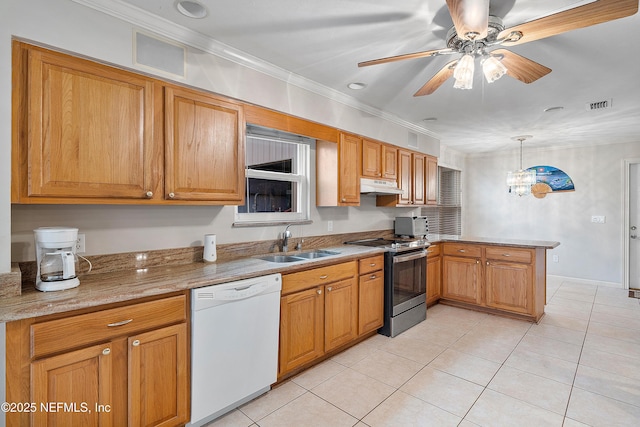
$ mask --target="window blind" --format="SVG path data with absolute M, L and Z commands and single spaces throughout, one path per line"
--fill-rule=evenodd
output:
M 461 235 L 461 175 L 460 171 L 442 167 L 438 167 L 438 205 L 433 207 L 426 207 L 422 209 L 422 214 L 428 218 L 429 228 L 429 233 L 434 234 Z

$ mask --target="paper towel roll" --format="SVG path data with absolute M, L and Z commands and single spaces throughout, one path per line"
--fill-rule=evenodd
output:
M 216 234 L 206 234 L 204 237 L 204 245 L 203 260 L 207 262 L 212 262 L 216 261 L 217 257 L 216 246 Z

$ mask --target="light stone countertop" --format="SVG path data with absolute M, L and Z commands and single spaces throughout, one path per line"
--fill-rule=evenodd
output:
M 275 273 L 286 273 L 343 262 L 382 253 L 384 249 L 353 245 L 343 245 L 323 248 L 340 254 L 320 258 L 290 263 L 276 263 L 262 260 L 257 256 L 228 261 L 209 263 L 200 262 L 184 265 L 179 265 L 87 275 L 80 277 L 80 287 L 63 291 L 49 292 L 42 292 L 32 289 L 23 291 L 21 296 L 0 298 L 0 322 L 5 322 L 99 306 L 180 291 Z M 476 243 L 480 244 L 551 249 L 558 246 L 560 242 L 444 235 L 428 235 L 428 241 L 432 243 L 449 242 Z
M 323 248 L 340 254 L 310 260 L 288 263 L 277 263 L 261 260 L 257 256 L 228 261 L 209 263 L 200 262 L 184 265 L 169 266 L 80 276 L 80 285 L 73 289 L 51 292 L 42 292 L 32 289 L 23 291 L 22 295 L 0 299 L 0 322 L 5 322 L 81 309 L 153 296 L 200 287 L 218 284 L 275 273 L 288 273 L 305 269 L 325 266 L 383 253 L 383 249 L 350 245 Z

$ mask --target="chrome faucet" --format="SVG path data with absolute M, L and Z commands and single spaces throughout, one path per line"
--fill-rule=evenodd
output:
M 283 233 L 282 246 L 282 252 L 287 252 L 288 250 L 288 243 L 290 237 L 291 239 L 292 235 L 293 234 L 289 231 L 289 227 L 293 224 L 288 224 Z

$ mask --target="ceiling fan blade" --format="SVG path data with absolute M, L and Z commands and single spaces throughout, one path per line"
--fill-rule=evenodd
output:
M 489 10 L 489 0 L 446 0 L 457 34 L 459 38 L 469 40 L 480 39 L 487 38 Z
M 533 82 L 553 71 L 551 69 L 534 61 L 514 53 L 505 49 L 498 49 L 491 52 L 491 54 L 498 57 L 502 56 L 501 62 L 507 69 L 507 75 L 528 84 Z
M 414 94 L 414 97 L 428 95 L 432 94 L 436 90 L 447 80 L 453 75 L 454 70 L 456 63 L 457 65 L 458 60 L 454 60 L 447 64 L 441 69 L 424 85 Z
M 412 53 L 388 57 L 371 60 L 358 63 L 358 67 L 362 67 L 392 62 L 408 59 L 412 59 L 416 58 L 427 57 L 450 54 L 457 53 L 451 49 L 447 48 L 443 49 L 439 49 Z
M 507 37 L 514 32 L 522 32 L 522 37 L 518 40 L 503 42 L 507 46 L 511 46 L 545 38 L 573 30 L 587 27 L 633 15 L 638 11 L 638 0 L 597 0 L 591 3 L 554 14 L 503 30 L 499 35 L 499 39 Z

